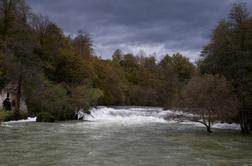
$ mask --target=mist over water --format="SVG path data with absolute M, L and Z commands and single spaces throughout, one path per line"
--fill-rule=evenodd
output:
M 173 114 L 184 114 L 180 112 L 165 111 L 161 108 L 129 107 L 118 107 L 114 108 L 100 107 L 91 110 L 93 116 L 86 117 L 84 121 L 76 121 L 50 124 L 46 123 L 21 122 L 5 123 L 0 126 L 0 165 L 41 166 L 52 166 L 57 165 L 62 166 L 67 166 L 71 165 L 76 166 L 98 166 L 102 165 L 107 166 L 138 166 L 197 165 L 248 165 L 252 164 L 252 136 L 242 136 L 238 130 L 214 129 L 214 133 L 210 135 L 205 132 L 205 128 L 189 122 L 180 122 L 175 119 L 171 118 Z

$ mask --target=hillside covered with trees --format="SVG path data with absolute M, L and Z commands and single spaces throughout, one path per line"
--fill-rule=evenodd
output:
M 80 31 L 74 39 L 65 35 L 62 29 L 45 17 L 32 14 L 28 5 L 23 0 L 1 0 L 1 20 L 0 34 L 1 66 L 0 70 L 1 77 L 0 84 L 2 89 L 10 83 L 15 83 L 16 104 L 15 111 L 17 115 L 20 110 L 20 99 L 23 96 L 27 105 L 29 113 L 36 115 L 40 113 L 52 114 L 58 120 L 64 120 L 72 117 L 73 111 L 77 108 L 83 108 L 87 109 L 92 105 L 135 105 L 158 106 L 165 106 L 170 104 L 172 99 L 183 85 L 190 79 L 195 72 L 195 67 L 188 59 L 180 54 L 176 54 L 172 56 L 167 55 L 158 63 L 154 56 L 146 57 L 142 55 L 124 54 L 119 50 L 116 50 L 111 60 L 104 60 L 96 56 L 92 48 L 92 40 L 88 34 Z

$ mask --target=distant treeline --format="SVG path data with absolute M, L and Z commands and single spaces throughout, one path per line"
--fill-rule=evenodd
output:
M 158 62 L 155 56 L 147 56 L 142 52 L 136 55 L 123 53 L 117 49 L 112 56 L 112 59 L 104 60 L 96 56 L 92 48 L 93 44 L 90 35 L 80 30 L 75 38 L 64 35 L 63 31 L 46 17 L 31 13 L 29 7 L 24 0 L 0 0 L 0 85 L 2 89 L 12 82 L 16 83 L 16 113 L 20 112 L 20 98 L 24 96 L 29 113 L 36 115 L 45 114 L 58 120 L 64 120 L 71 119 L 73 112 L 83 107 L 86 111 L 91 105 L 131 105 L 175 107 L 191 108 L 190 110 L 204 110 L 204 119 L 206 113 L 208 122 L 218 119 L 219 112 L 226 113 L 227 108 L 215 108 L 211 110 L 207 109 L 213 106 L 212 102 L 205 103 L 197 102 L 207 98 L 202 98 L 189 101 L 184 99 L 196 97 L 193 88 L 199 88 L 199 86 L 194 86 L 193 81 L 202 82 L 202 89 L 210 88 L 207 92 L 198 89 L 194 89 L 204 96 L 221 91 L 213 91 L 214 88 L 221 88 L 229 101 L 222 101 L 226 104 L 234 101 L 232 108 L 240 111 L 240 120 L 243 124 L 244 130 L 248 130 L 249 119 L 246 112 L 251 111 L 252 97 L 252 19 L 243 3 L 234 4 L 228 20 L 222 20 L 213 32 L 212 39 L 202 52 L 202 56 L 196 64 L 192 64 L 189 59 L 178 53 L 171 56 L 165 54 Z M 208 79 L 215 87 L 209 86 L 204 88 L 204 79 Z M 188 92 L 188 87 L 192 88 L 192 92 Z

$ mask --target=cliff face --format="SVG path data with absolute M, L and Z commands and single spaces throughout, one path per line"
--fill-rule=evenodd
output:
M 0 110 L 3 109 L 3 102 L 7 97 L 8 93 L 9 94 L 9 98 L 11 103 L 11 110 L 14 111 L 15 109 L 15 104 L 17 103 L 16 100 L 16 95 L 17 91 L 16 86 L 17 88 L 17 83 L 9 83 L 5 88 L 0 91 Z M 24 97 L 22 95 L 20 105 L 20 110 L 26 112 L 27 110 L 27 105 L 26 105 Z

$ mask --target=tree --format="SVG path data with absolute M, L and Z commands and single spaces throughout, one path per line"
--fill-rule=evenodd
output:
M 185 57 L 178 53 L 172 56 L 166 55 L 161 60 L 159 64 L 159 72 L 160 72 L 159 76 L 162 83 L 159 92 L 159 94 L 161 94 L 160 100 L 165 104 L 165 107 L 171 107 L 172 102 L 175 97 L 180 91 L 183 86 L 190 80 L 196 70 L 194 66 L 189 60 L 189 59 Z
M 57 120 L 67 120 L 73 118 L 72 114 L 74 110 L 71 105 L 87 107 L 96 102 L 101 95 L 101 91 L 93 88 L 92 82 L 96 76 L 93 64 L 96 60 L 92 55 L 92 44 L 90 36 L 86 33 L 80 32 L 78 36 L 74 39 L 65 36 L 62 30 L 56 25 L 43 16 L 37 16 L 31 13 L 24 0 L 0 0 L 0 87 L 2 88 L 9 83 L 17 85 L 13 90 L 16 97 L 15 103 L 15 112 L 18 116 L 20 109 L 20 104 L 21 98 L 26 100 L 29 113 L 36 115 L 43 113 L 49 114 Z
M 7 37 L 8 33 L 9 35 L 9 30 L 10 30 L 12 26 L 12 22 L 13 22 L 15 16 L 14 15 L 15 5 L 13 0 L 1 0 L 0 3 L 0 9 L 1 25 L 0 29 L 1 33 L 1 37 L 3 41 L 5 41 Z
M 93 55 L 92 40 L 91 36 L 83 31 L 79 31 L 77 36 L 73 38 L 65 35 L 62 29 L 52 22 L 46 17 L 31 13 L 24 0 L 0 0 L 0 83 L 2 88 L 7 83 L 16 83 L 15 91 L 16 97 L 16 112 L 19 112 L 20 99 L 25 98 L 30 113 L 38 115 L 42 112 L 46 112 L 61 119 L 58 115 L 62 114 L 62 110 L 68 110 L 70 115 L 74 107 L 83 107 L 87 108 L 98 100 L 99 104 L 112 105 L 136 105 L 157 106 L 162 105 L 173 98 L 178 89 L 191 77 L 193 66 L 188 59 L 179 54 L 172 56 L 170 62 L 163 61 L 162 65 L 158 64 L 155 56 L 147 56 L 142 50 L 138 55 L 129 54 L 123 55 L 122 50 L 116 50 L 112 57 L 112 60 L 105 60 L 98 58 Z M 171 92 L 171 96 L 165 94 Z M 104 95 L 101 95 L 101 90 Z
M 121 63 L 123 59 L 123 55 L 121 50 L 119 49 L 118 49 L 113 53 L 112 57 L 112 61 L 119 64 L 120 63 Z
M 47 27 L 51 24 L 53 23 L 48 19 L 50 18 L 40 15 L 31 14 L 31 21 L 29 23 L 32 29 L 38 34 L 39 38 L 39 43 L 42 44 L 44 38 L 47 32 Z
M 97 76 L 98 76 L 94 83 L 96 88 L 98 88 L 102 90 L 104 94 L 99 100 L 99 104 L 106 105 L 121 105 L 125 104 L 126 97 L 125 93 L 127 86 L 127 81 L 124 74 L 125 74 L 123 70 L 118 63 L 114 63 L 114 61 L 105 61 L 104 60 L 96 62 L 95 67 Z
M 31 68 L 31 66 L 34 66 L 34 60 L 38 59 L 34 58 L 33 49 L 36 44 L 36 36 L 34 32 L 27 23 L 27 17 L 29 14 L 29 9 L 26 4 L 25 1 L 21 0 L 13 1 L 15 0 L 2 0 L 0 3 L 0 20 L 1 24 L 0 29 L 0 39 L 2 42 L 1 47 L 2 53 L 4 56 L 4 60 L 3 64 L 6 71 L 5 77 L 6 77 L 8 81 L 16 83 L 15 94 L 16 92 L 15 107 L 15 114 L 17 118 L 20 110 L 20 103 L 22 96 L 22 89 L 25 76 L 28 68 Z
M 3 64 L 4 62 L 4 56 L 1 49 L 0 50 L 0 92 L 1 90 L 5 85 L 5 69 Z
M 252 57 L 251 59 L 252 52 L 251 47 L 252 49 L 251 35 L 252 21 L 247 10 L 245 3 L 235 3 L 233 7 L 230 12 L 228 21 L 223 20 L 219 24 L 214 31 L 210 43 L 203 49 L 202 54 L 203 59 L 199 65 L 202 73 L 220 74 L 226 77 L 228 81 L 232 82 L 233 89 L 239 100 L 240 104 L 240 120 L 241 128 L 243 133 L 248 133 L 249 131 L 249 113 L 252 108 L 251 100 L 252 98 L 252 90 L 251 86 L 252 82 Z
M 9 37 L 13 35 L 13 30 L 15 31 L 16 28 L 20 28 L 16 25 L 20 23 L 24 23 L 28 20 L 26 19 L 29 12 L 29 9 L 25 1 L 23 0 L 1 0 L 0 3 L 0 23 L 1 21 L 0 28 L 0 35 L 4 42 L 5 41 L 9 38 L 7 37 Z
M 190 120 L 199 122 L 205 125 L 209 133 L 212 133 L 211 127 L 212 123 L 216 120 L 227 120 L 231 118 L 236 117 L 238 113 L 238 101 L 234 94 L 233 94 L 229 84 L 228 83 L 225 78 L 217 75 L 205 75 L 201 77 L 195 77 L 190 80 L 186 86 L 182 89 L 181 96 L 181 105 L 184 109 L 184 110 L 199 116 Z
M 70 102 L 73 107 L 78 109 L 78 110 L 82 108 L 86 111 L 88 110 L 91 105 L 96 105 L 97 100 L 103 95 L 103 92 L 101 90 L 88 87 L 84 85 L 80 86 L 79 86 L 71 88 L 71 100 Z
M 76 54 L 82 56 L 84 58 L 89 58 L 91 57 L 93 52 L 92 45 L 93 45 L 92 43 L 91 36 L 89 34 L 82 31 L 79 31 L 77 36 L 76 36 L 72 42 L 73 42 L 73 46 Z

